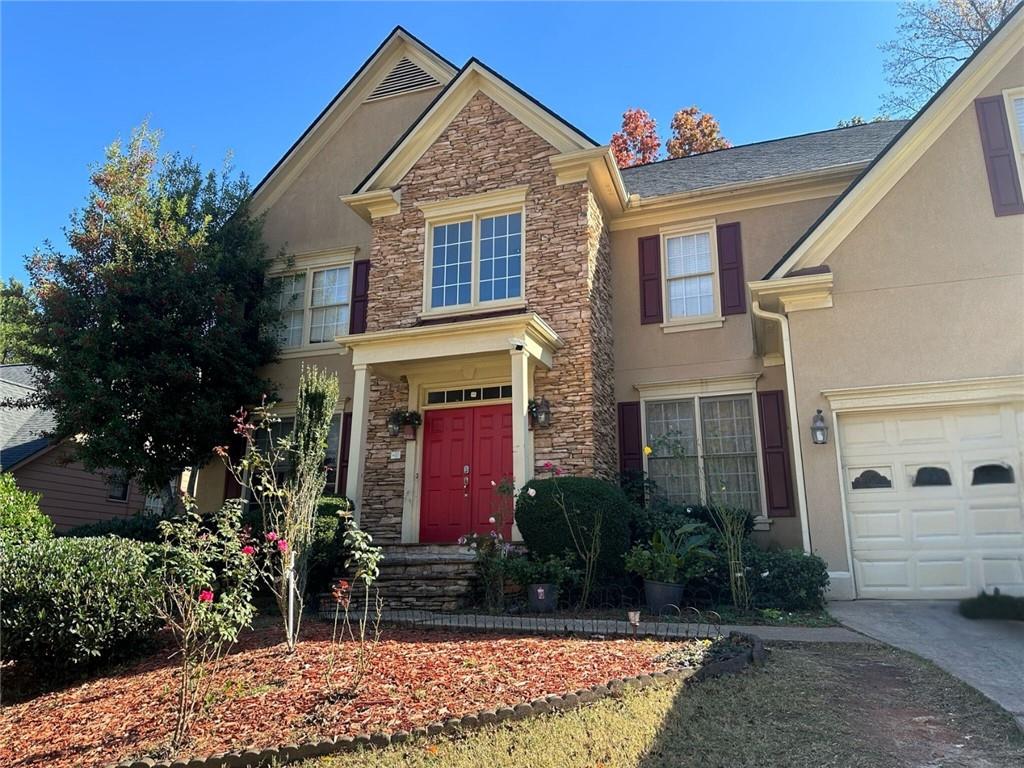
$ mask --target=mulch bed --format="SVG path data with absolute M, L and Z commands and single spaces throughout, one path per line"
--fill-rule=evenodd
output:
M 410 730 L 438 721 L 604 683 L 611 679 L 645 674 L 667 666 L 655 659 L 679 643 L 454 633 L 435 630 L 387 630 L 356 696 L 334 702 L 325 701 L 324 671 L 330 646 L 331 627 L 309 621 L 296 653 L 288 655 L 278 627 L 253 630 L 245 635 L 214 678 L 209 712 L 196 721 L 187 755 L 198 756 L 251 746 L 265 747 L 326 737 L 383 731 Z M 0 719 L 0 765 L 11 767 L 84 768 L 159 753 L 172 729 L 175 667 L 166 650 L 101 677 L 2 708 Z M 341 646 L 336 675 L 344 679 L 355 654 L 351 646 Z

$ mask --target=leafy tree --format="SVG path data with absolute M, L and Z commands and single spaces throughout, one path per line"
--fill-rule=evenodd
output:
M 622 129 L 612 135 L 610 145 L 619 168 L 626 168 L 650 163 L 658 159 L 660 148 L 660 140 L 658 136 L 656 122 L 645 109 L 638 108 L 629 108 L 623 114 Z
M 20 281 L 10 277 L 7 283 L 0 282 L 0 363 L 8 364 L 27 362 L 32 345 L 29 339 L 34 313 L 31 295 Z
M 983 43 L 1018 4 L 1021 0 L 936 0 L 932 2 L 905 2 L 901 5 L 896 38 L 882 45 L 886 80 L 892 89 L 883 99 L 883 108 L 889 113 L 900 116 L 908 116 L 916 112 L 945 82 L 953 72 Z
M 695 105 L 676 111 L 671 124 L 673 135 L 666 142 L 666 150 L 670 158 L 678 158 L 731 147 L 732 143 L 721 135 L 719 123 L 710 113 L 702 113 Z
M 40 311 L 30 337 L 37 347 L 27 358 L 37 367 L 38 392 L 32 402 L 51 411 L 55 419 L 54 438 L 70 438 L 77 458 L 91 471 L 113 468 L 163 494 L 166 508 L 172 503 L 171 480 L 186 467 L 203 465 L 231 435 L 230 414 L 245 404 L 259 401 L 268 384 L 256 375 L 257 368 L 274 360 L 277 352 L 275 303 L 264 287 L 268 256 L 261 238 L 261 221 L 250 216 L 246 206 L 249 189 L 245 176 L 234 177 L 228 163 L 220 173 L 203 173 L 195 161 L 177 154 L 158 158 L 159 135 L 144 125 L 134 131 L 127 145 L 115 141 L 106 151 L 106 160 L 93 169 L 86 207 L 72 213 L 66 233 L 71 250 L 63 253 L 48 243 L 29 258 L 29 270 Z
M 850 118 L 845 120 L 839 120 L 837 123 L 836 128 L 842 128 L 866 124 L 870 122 L 870 123 L 886 121 L 891 119 L 888 115 L 880 114 L 868 120 L 859 115 L 854 115 Z

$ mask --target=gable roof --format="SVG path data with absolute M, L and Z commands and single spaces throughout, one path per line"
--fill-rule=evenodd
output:
M 0 411 L 0 469 L 7 470 L 28 458 L 44 450 L 50 445 L 50 440 L 44 434 L 56 425 L 51 413 L 39 408 L 20 408 L 2 407 Z M 35 391 L 31 365 L 1 365 L 0 370 L 0 401 L 17 400 L 26 397 Z
M 1024 2 L 1011 12 L 981 46 L 970 56 L 929 100 L 902 128 L 871 163 L 838 198 L 832 203 L 765 276 L 765 280 L 782 278 L 793 269 L 819 266 L 868 213 L 966 108 L 981 89 L 1024 45 Z
M 483 92 L 541 136 L 563 152 L 597 148 L 600 144 L 475 57 L 465 64 L 355 189 L 353 194 L 389 187 L 397 183 L 441 133 L 475 93 Z
M 297 154 L 307 146 L 321 146 L 357 106 L 371 97 L 378 99 L 385 96 L 377 92 L 380 85 L 394 74 L 396 69 L 410 65 L 433 80 L 433 84 L 421 79 L 418 90 L 447 84 L 458 71 L 456 66 L 402 27 L 396 26 L 284 154 L 253 189 L 250 198 L 256 207 L 264 207 L 273 201 L 266 200 L 272 187 L 276 185 L 285 168 L 295 162 Z M 295 174 L 304 166 L 305 162 L 298 162 Z M 315 152 L 305 153 L 307 161 Z
M 874 159 L 904 125 L 906 121 L 881 121 L 764 141 L 622 169 L 621 174 L 629 193 L 646 198 L 712 188 L 726 185 L 755 182 L 867 163 Z

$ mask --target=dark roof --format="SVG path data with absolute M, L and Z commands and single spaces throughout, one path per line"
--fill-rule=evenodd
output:
M 748 183 L 871 161 L 885 147 L 904 125 L 906 121 L 880 121 L 749 144 L 681 158 L 667 160 L 622 170 L 622 176 L 628 193 L 648 197 L 693 191 L 740 183 Z
M 53 414 L 38 408 L 17 408 L 6 406 L 0 408 L 0 468 L 7 469 L 47 447 L 51 441 L 43 435 L 54 426 Z M 0 369 L 0 402 L 25 398 L 35 390 L 31 365 L 2 365 Z

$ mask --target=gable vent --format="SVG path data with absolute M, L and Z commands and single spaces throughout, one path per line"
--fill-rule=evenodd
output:
M 403 57 L 395 67 L 373 91 L 367 98 L 367 102 L 376 100 L 399 94 L 410 92 L 441 85 L 436 79 L 407 58 Z

